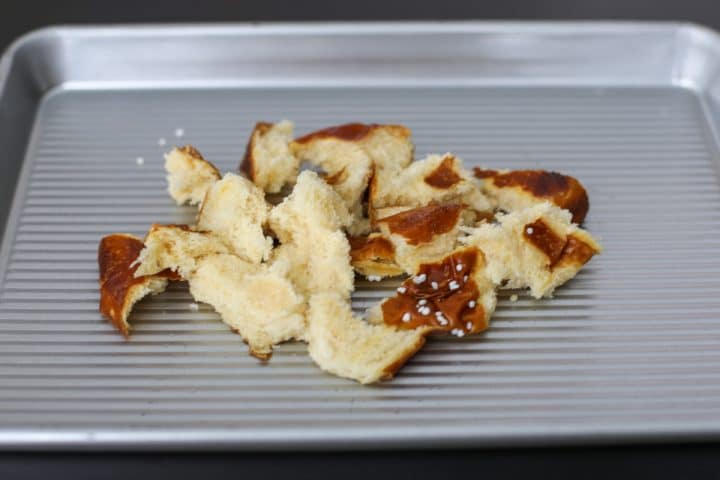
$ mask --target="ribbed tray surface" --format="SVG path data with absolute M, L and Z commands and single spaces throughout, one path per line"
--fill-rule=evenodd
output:
M 0 293 L 0 423 L 3 432 L 78 433 L 83 440 L 106 439 L 129 430 L 141 435 L 179 429 L 205 433 L 203 440 L 233 439 L 247 443 L 293 439 L 310 442 L 368 440 L 380 445 L 405 436 L 416 442 L 467 439 L 476 442 L 510 441 L 531 436 L 720 429 L 720 193 L 715 142 L 696 95 L 683 89 L 499 88 L 454 88 L 252 89 L 173 91 L 58 91 L 45 99 L 38 117 L 5 242 L 11 242 Z M 502 293 L 490 331 L 480 337 L 432 339 L 393 382 L 370 388 L 324 374 L 313 365 L 302 344 L 280 345 L 268 366 L 261 366 L 207 305 L 192 312 L 186 287 L 179 285 L 138 305 L 131 318 L 135 334 L 126 342 L 98 313 L 96 250 L 100 236 L 119 231 L 143 235 L 151 223 L 191 223 L 194 209 L 175 206 L 166 193 L 162 155 L 173 144 L 193 143 L 223 171 L 235 170 L 254 121 L 293 118 L 299 133 L 347 121 L 398 122 L 413 128 L 417 157 L 453 150 L 469 166 L 554 169 L 580 178 L 589 190 L 591 206 L 587 226 L 607 248 L 551 300 L 535 301 L 521 293 L 517 303 Z M 387 295 L 396 283 L 369 284 L 359 279 L 354 305 L 359 311 Z

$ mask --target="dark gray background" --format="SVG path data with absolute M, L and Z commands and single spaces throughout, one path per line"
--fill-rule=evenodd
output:
M 716 0 L 466 0 L 252 0 L 113 0 L 0 0 L 0 47 L 25 32 L 41 26 L 66 23 L 78 24 L 105 23 L 174 22 L 294 21 L 326 20 L 384 20 L 525 19 L 529 20 L 546 19 L 572 20 L 583 19 L 603 19 L 692 21 L 720 29 L 720 1 Z
M 621 446 L 616 447 L 420 452 L 315 453 L 255 454 L 218 453 L 153 454 L 138 452 L 132 454 L 0 453 L 0 480 L 19 478 L 89 479 L 110 478 L 160 479 L 209 478 L 321 478 L 374 480 L 378 478 L 569 478 L 720 478 L 720 444 L 691 445 Z M 64 1 L 0 0 L 0 51 L 21 34 L 39 27 L 57 24 L 104 24 L 108 23 L 366 20 L 539 19 L 679 20 L 697 22 L 720 30 L 720 0 L 506 0 L 484 1 L 434 0 L 348 0 L 255 0 L 251 1 L 189 0 Z

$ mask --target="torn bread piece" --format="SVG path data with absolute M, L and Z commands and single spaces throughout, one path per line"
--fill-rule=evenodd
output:
M 482 193 L 476 181 L 462 166 L 462 160 L 449 153 L 443 155 L 431 155 L 424 159 L 413 163 L 400 172 L 376 172 L 372 179 L 369 196 L 369 214 L 372 222 L 376 222 L 378 209 L 403 206 L 418 207 L 434 202 L 442 204 L 451 203 L 458 203 L 466 205 L 473 210 L 479 212 L 492 211 L 493 206 L 489 199 Z
M 204 158 L 197 149 L 190 145 L 174 149 L 165 155 L 165 168 L 167 172 L 168 190 L 172 198 L 180 205 L 184 204 L 197 205 L 202 202 L 207 191 L 213 183 L 220 179 L 221 175 L 218 169 Z
M 351 123 L 320 130 L 301 137 L 291 143 L 291 150 L 296 157 L 323 169 L 326 174 L 324 178 L 341 196 L 354 220 L 348 228 L 351 235 L 360 235 L 369 232 L 369 221 L 365 219 L 363 201 L 370 179 L 374 171 L 388 168 L 402 169 L 412 161 L 413 151 L 409 129 L 399 125 L 387 125 Z
M 155 274 L 164 270 L 168 269 L 179 274 L 181 278 L 186 279 L 194 272 L 197 266 L 197 260 L 201 257 L 212 254 L 232 253 L 232 249 L 218 237 L 209 232 L 194 230 L 186 225 L 163 225 L 153 224 L 144 241 L 145 246 L 134 261 L 139 264 L 135 272 L 135 277 Z
M 156 294 L 164 291 L 169 279 L 177 279 L 173 273 L 168 270 L 161 271 L 154 275 L 142 276 L 138 277 L 134 275 L 137 265 L 133 265 L 144 245 L 141 239 L 129 234 L 112 234 L 101 238 L 98 250 L 98 257 L 100 292 L 99 309 L 123 335 L 127 337 L 130 331 L 128 316 L 133 306 L 141 299 L 150 294 Z
M 307 295 L 323 292 L 335 292 L 348 299 L 353 289 L 354 274 L 350 262 L 350 246 L 346 237 L 341 228 L 350 224 L 352 219 L 339 195 L 314 172 L 305 170 L 299 176 L 292 192 L 282 203 L 271 210 L 269 224 L 282 244 L 273 251 L 272 262 L 282 261 L 288 263 L 288 274 L 300 293 Z
M 245 154 L 240 166 L 240 171 L 244 173 L 259 187 L 266 192 L 271 193 L 280 192 L 284 185 L 293 183 L 298 175 L 300 162 L 290 150 L 289 145 L 293 138 L 293 132 L 294 124 L 290 121 L 284 120 L 278 123 L 257 122 L 246 147 Z
M 221 180 L 214 183 L 208 191 L 198 216 L 197 229 L 203 231 L 210 231 L 221 238 L 232 248 L 232 252 L 244 259 L 254 263 L 258 263 L 269 258 L 273 243 L 272 238 L 264 236 L 263 228 L 267 222 L 270 208 L 266 201 L 262 190 L 244 177 L 229 172 Z
M 352 222 L 352 218 L 339 195 L 314 172 L 310 171 L 303 171 L 298 177 L 297 181 L 291 193 L 278 205 L 271 209 L 269 219 L 270 226 L 283 244 L 303 236 L 310 230 L 316 229 L 337 230 L 346 227 Z
M 349 302 L 336 294 L 326 293 L 312 296 L 309 303 L 307 337 L 309 355 L 320 368 L 330 373 L 366 384 L 391 379 L 394 375 L 425 343 L 425 333 L 424 329 L 401 330 L 389 325 L 372 325 L 353 315 Z
M 197 266 L 193 273 L 188 277 L 190 292 L 197 301 L 209 304 L 221 315 L 223 322 L 240 335 L 248 345 L 251 355 L 264 360 L 270 359 L 274 345 L 292 339 L 302 339 L 305 329 L 305 299 L 296 293 L 290 281 L 278 270 L 269 268 L 266 264 L 259 265 L 245 261 L 233 255 L 221 254 L 210 254 L 197 260 Z
M 488 328 L 490 319 L 496 307 L 496 297 L 495 286 L 487 276 L 485 271 L 486 263 L 482 251 L 475 247 L 466 247 L 455 250 L 439 261 L 420 265 L 413 276 L 409 278 L 398 288 L 395 296 L 384 300 L 381 304 L 368 310 L 368 318 L 371 323 L 382 323 L 404 329 L 412 329 L 421 328 L 432 333 L 450 333 L 460 337 L 481 332 Z
M 395 250 L 393 244 L 380 233 L 372 233 L 366 236 L 348 238 L 351 248 L 350 254 L 352 265 L 356 272 L 367 277 L 377 277 L 381 278 L 402 275 L 405 271 L 395 261 Z
M 551 297 L 554 289 L 576 275 L 580 268 L 603 249 L 589 233 L 571 222 L 571 213 L 547 201 L 528 208 L 497 216 L 498 223 L 484 223 L 475 228 L 466 229 L 468 236 L 459 238 L 462 243 L 480 248 L 484 252 L 487 262 L 487 272 L 490 279 L 497 285 L 502 284 L 509 288 L 529 288 L 533 298 Z
M 571 212 L 573 222 L 579 224 L 583 222 L 589 210 L 589 200 L 587 192 L 583 186 L 576 178 L 551 171 L 537 170 L 494 170 L 475 167 L 474 172 L 475 177 L 481 180 L 482 190 L 493 200 L 498 208 L 507 212 L 511 212 L 523 209 L 542 202 L 549 201 L 558 206 Z
M 462 221 L 463 206 L 459 204 L 451 204 L 443 205 L 432 203 L 426 206 L 409 209 L 378 220 L 377 224 L 383 236 L 391 242 L 395 250 L 394 260 L 406 273 L 411 274 L 415 272 L 420 264 L 439 260 L 453 251 L 456 247 Z

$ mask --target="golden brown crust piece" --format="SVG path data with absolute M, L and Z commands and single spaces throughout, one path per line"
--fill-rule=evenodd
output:
M 355 271 L 368 277 L 372 276 L 383 277 L 397 276 L 403 274 L 404 270 L 395 263 L 395 252 L 392 243 L 380 234 L 373 233 L 367 236 L 348 238 L 351 248 L 351 261 Z
M 217 168 L 216 166 L 204 158 L 204 156 L 192 145 L 189 144 L 182 147 L 178 147 L 179 151 L 191 157 L 196 160 L 204 162 L 214 171 L 218 178 L 222 176 L 221 172 Z
M 573 177 L 561 174 L 557 172 L 541 170 L 517 170 L 504 172 L 476 167 L 474 171 L 475 177 L 491 181 L 496 189 L 501 189 L 517 187 L 541 201 L 546 200 L 550 201 L 556 205 L 571 212 L 573 222 L 579 224 L 583 222 L 589 210 L 589 200 L 586 190 L 578 180 Z
M 394 296 L 384 300 L 380 306 L 384 323 L 402 329 L 426 328 L 432 332 L 452 332 L 459 336 L 481 332 L 488 328 L 490 317 L 494 310 L 495 302 L 494 287 L 484 275 L 485 260 L 481 251 L 476 248 L 464 248 L 456 251 L 439 261 L 429 264 L 422 264 L 414 276 L 405 281 Z
M 138 264 L 133 265 L 144 245 L 141 239 L 128 234 L 113 234 L 105 237 L 101 240 L 98 250 L 98 257 L 100 292 L 99 309 L 124 336 L 128 336 L 130 327 L 127 321 L 127 317 L 134 303 L 147 293 L 157 293 L 156 289 L 163 288 L 167 280 L 178 280 L 177 275 L 167 270 L 154 275 L 135 277 L 134 272 L 138 268 Z
M 387 224 L 390 233 L 402 236 L 410 246 L 431 242 L 434 237 L 448 232 L 455 228 L 462 210 L 462 205 L 458 204 L 441 205 L 433 204 L 408 210 L 378 220 L 379 224 Z
M 434 170 L 424 177 L 424 182 L 433 187 L 440 189 L 447 189 L 453 186 L 462 180 L 462 178 L 455 170 L 452 157 L 448 156 L 443 159 L 443 160 Z
M 355 122 L 325 128 L 305 135 L 295 140 L 295 143 L 301 144 L 308 143 L 315 140 L 326 138 L 335 138 L 347 141 L 359 141 L 371 134 L 374 130 L 381 129 L 385 129 L 391 131 L 395 135 L 409 138 L 411 134 L 410 130 L 406 127 L 398 125 L 365 124 Z
M 574 277 L 586 262 L 602 251 L 602 247 L 594 240 L 590 234 L 571 221 L 571 213 L 547 201 L 529 207 L 497 216 L 497 223 L 481 223 L 477 227 L 465 230 L 469 235 L 460 238 L 461 243 L 478 247 L 484 253 L 487 263 L 486 271 L 489 278 L 497 285 L 503 285 L 509 288 L 530 288 L 531 295 L 536 298 L 552 296 L 554 289 Z
M 422 160 L 416 161 L 403 168 L 390 171 L 376 170 L 371 180 L 369 188 L 368 213 L 372 226 L 381 218 L 380 212 L 389 207 L 421 207 L 432 203 L 443 204 L 457 203 L 465 205 L 470 209 L 480 213 L 492 211 L 494 206 L 481 190 L 479 183 L 470 172 L 465 170 L 460 159 L 451 153 L 440 155 L 430 155 Z

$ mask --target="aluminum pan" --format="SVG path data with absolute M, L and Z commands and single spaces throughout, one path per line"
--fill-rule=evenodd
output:
M 19 42 L 2 64 L 9 73 L 0 94 L 0 107 L 23 117 L 37 113 L 33 127 L 3 123 L 2 147 L 20 139 L 27 148 L 0 256 L 0 444 L 6 447 L 281 448 L 365 448 L 615 442 L 619 441 L 718 438 L 720 430 L 720 297 L 718 149 L 715 135 L 714 70 L 717 66 L 715 34 L 694 27 L 650 24 L 449 24 L 81 29 L 52 29 Z M 369 388 L 322 374 L 309 362 L 302 345 L 283 345 L 267 367 L 259 367 L 208 308 L 190 311 L 188 293 L 181 286 L 137 306 L 134 337 L 127 343 L 97 314 L 95 250 L 99 236 L 117 230 L 141 234 L 152 221 L 179 222 L 192 219 L 191 209 L 177 209 L 165 195 L 158 137 L 172 141 L 177 126 L 224 170 L 234 169 L 255 119 L 295 118 L 300 132 L 348 120 L 406 122 L 414 131 L 418 155 L 453 150 L 470 165 L 553 168 L 578 176 L 589 188 L 592 204 L 588 225 L 608 249 L 552 300 L 537 303 L 523 296 L 514 304 L 503 294 L 492 329 L 482 338 L 433 340 L 392 383 Z M 360 284 L 354 303 L 359 310 L 385 296 L 392 284 Z M 14 104 L 11 88 L 26 87 L 36 106 Z M 241 54 L 251 44 L 260 55 Z M 153 50 L 152 62 L 140 54 Z M 3 162 L 17 163 L 16 153 Z

